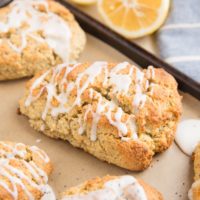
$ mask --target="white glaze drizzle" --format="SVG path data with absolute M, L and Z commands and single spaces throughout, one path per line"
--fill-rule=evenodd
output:
M 91 140 L 95 141 L 97 137 L 96 136 L 97 126 L 101 116 L 104 115 L 112 126 L 116 127 L 118 129 L 119 135 L 121 138 L 127 135 L 128 132 L 132 132 L 130 138 L 135 139 L 137 138 L 136 126 L 134 120 L 134 116 L 132 116 L 124 122 L 122 122 L 122 116 L 125 114 L 123 110 L 116 105 L 116 102 L 108 101 L 99 93 L 98 95 L 95 90 L 95 95 L 92 88 L 90 88 L 100 76 L 105 76 L 102 82 L 103 86 L 107 85 L 112 87 L 114 93 L 122 93 L 126 96 L 130 90 L 130 86 L 133 82 L 132 77 L 134 72 L 136 75 L 135 86 L 136 86 L 135 90 L 134 101 L 133 99 L 134 108 L 138 109 L 143 107 L 146 101 L 147 97 L 143 90 L 144 73 L 142 72 L 134 66 L 131 65 L 126 62 L 118 64 L 110 70 L 108 70 L 108 62 L 99 62 L 94 63 L 89 66 L 83 71 L 77 74 L 74 81 L 68 81 L 68 74 L 74 70 L 79 67 L 79 63 L 72 66 L 65 64 L 59 65 L 52 70 L 54 72 L 48 71 L 35 80 L 30 89 L 29 95 L 25 102 L 25 106 L 29 106 L 33 102 L 39 98 L 44 90 L 48 91 L 47 92 L 46 103 L 45 108 L 42 114 L 42 119 L 44 120 L 49 112 L 54 117 L 58 116 L 59 114 L 66 113 L 73 109 L 76 106 L 81 106 L 83 93 L 88 90 L 90 99 L 96 98 L 97 102 L 96 110 L 93 110 L 92 106 L 88 104 L 88 107 L 84 115 L 83 120 L 87 120 L 88 113 L 92 113 L 93 120 L 91 130 Z M 72 91 L 76 91 L 76 95 L 74 101 L 73 99 L 72 106 L 68 105 L 68 100 Z M 33 96 L 33 90 L 39 87 L 40 85 L 40 90 L 37 96 Z M 59 106 L 52 106 L 52 100 L 55 99 L 59 102 Z M 80 135 L 84 133 L 85 126 L 78 129 L 78 132 Z M 50 73 L 52 74 L 50 81 L 46 82 L 45 79 Z M 151 86 L 151 85 L 147 79 L 145 91 Z M 57 81 L 57 77 L 62 73 L 64 74 L 61 80 Z M 129 74 L 124 74 L 123 70 L 129 69 Z M 57 94 L 57 87 L 61 88 L 59 94 Z M 81 124 L 80 118 L 78 124 Z
M 24 182 L 34 188 L 38 189 L 42 193 L 44 197 L 48 194 L 50 197 L 50 193 L 52 198 L 51 200 L 55 200 L 56 199 L 54 194 L 52 190 L 48 184 L 47 185 L 48 179 L 48 177 L 45 171 L 38 166 L 32 161 L 26 161 L 25 159 L 28 153 L 28 152 L 25 145 L 20 143 L 11 145 L 3 142 L 0 142 L 1 147 L 0 152 L 0 175 L 5 178 L 8 179 L 12 186 L 11 189 L 9 186 L 7 181 L 6 183 L 3 179 L 1 180 L 0 181 L 0 186 L 4 188 L 12 197 L 14 200 L 18 200 L 19 199 L 17 185 L 19 185 L 30 200 L 34 200 L 34 198 L 33 194 L 29 191 Z M 45 162 L 49 162 L 48 155 L 47 157 L 46 153 L 34 146 L 32 146 L 29 150 L 36 154 Z M 23 169 L 18 168 L 11 165 L 12 162 L 20 162 L 23 166 L 30 173 L 31 177 L 30 177 L 25 174 Z M 32 181 L 34 179 L 36 182 Z
M 177 131 L 175 138 L 176 142 L 182 150 L 185 153 L 190 156 L 191 156 L 194 151 L 196 146 L 200 141 L 200 119 L 187 119 L 189 120 L 184 120 L 181 122 L 180 122 L 178 126 Z
M 45 124 L 42 124 L 40 128 L 40 131 L 44 131 L 46 127 Z
M 147 95 L 143 94 L 142 86 L 144 77 L 144 73 L 140 71 L 140 70 L 136 68 L 136 83 L 135 87 L 136 87 L 135 91 L 136 91 L 133 101 L 133 103 L 134 107 L 138 108 L 141 107 L 141 109 L 144 105 L 146 100 L 146 96 Z
M 6 16 L 4 20 L 1 20 L 0 25 L 0 31 L 5 33 L 12 29 L 16 29 L 20 31 L 21 41 L 21 46 L 19 47 L 16 46 L 9 41 L 8 43 L 13 50 L 21 54 L 23 50 L 27 45 L 27 37 L 30 37 L 38 41 L 38 42 L 47 43 L 49 47 L 53 49 L 53 50 L 64 62 L 68 62 L 71 33 L 70 29 L 66 21 L 60 17 L 49 10 L 48 3 L 46 0 L 16 0 L 10 4 L 10 10 Z M 45 12 L 42 12 L 37 9 L 38 6 L 42 6 L 45 8 Z M 40 30 L 44 36 L 42 37 L 37 34 Z M 21 28 L 26 23 L 26 27 Z
M 6 156 L 8 158 L 13 158 L 14 156 L 18 156 L 22 158 L 25 158 L 26 154 L 27 153 L 25 149 L 25 145 L 21 143 L 19 143 L 15 144 L 12 148 L 12 146 L 0 141 L 0 145 L 9 150 L 9 152 L 6 151 L 8 150 L 0 149 L 0 153 L 2 156 Z M 21 148 L 21 149 L 18 148 L 22 147 Z
M 82 118 L 80 118 L 82 117 L 78 118 L 79 129 L 78 130 L 78 134 L 81 135 L 83 134 L 85 129 L 84 128 L 82 122 Z
M 87 110 L 86 111 L 84 117 L 85 122 L 87 119 L 88 114 L 91 113 L 93 119 L 91 131 L 91 135 L 90 139 L 94 142 L 97 138 L 97 126 L 101 116 L 105 116 L 108 120 L 110 124 L 117 128 L 118 132 L 118 133 L 121 138 L 127 135 L 128 131 L 128 126 L 132 135 L 131 136 L 132 139 L 136 139 L 137 137 L 137 135 L 135 123 L 133 118 L 129 117 L 126 121 L 127 122 L 122 122 L 122 117 L 124 114 L 123 110 L 114 103 L 111 101 L 105 101 L 102 96 L 98 93 L 93 93 L 93 99 L 97 99 L 98 101 L 97 106 L 95 110 L 93 110 L 92 106 L 89 105 Z M 112 116 L 112 115 L 114 112 L 114 120 Z
M 148 79 L 154 79 L 155 77 L 155 71 L 153 66 L 149 66 L 147 70 L 147 75 Z
M 133 101 L 133 105 L 136 109 L 136 112 L 138 108 L 142 108 L 145 104 L 147 97 L 148 96 L 144 93 L 143 88 L 144 73 L 142 72 L 137 68 L 136 69 L 136 90 L 135 88 L 136 92 Z M 147 69 L 147 73 L 146 71 L 147 77 L 148 78 L 146 81 L 145 84 L 145 91 L 146 91 L 150 88 L 151 88 L 150 93 L 151 96 L 153 93 L 153 87 L 154 83 L 149 83 L 151 82 L 148 79 L 152 80 L 150 79 L 154 79 L 155 75 L 155 71 L 153 67 L 151 66 L 150 65 Z
M 30 89 L 31 93 L 28 98 L 27 98 L 25 102 L 25 106 L 29 106 L 30 105 L 32 101 L 36 100 L 38 100 L 36 99 L 40 97 L 42 93 L 44 88 L 41 90 L 40 91 L 36 97 L 33 96 L 32 91 L 36 88 L 42 83 L 40 82 L 43 82 L 46 77 L 49 73 L 49 71 L 47 71 L 43 74 L 39 77 L 39 78 L 34 81 Z
M 109 77 L 110 75 L 110 80 L 109 78 L 110 84 L 114 86 L 114 91 L 112 92 L 127 93 L 128 93 L 130 86 L 132 82 L 132 78 L 131 78 L 133 71 L 133 67 L 130 68 L 129 73 L 130 74 L 121 74 L 120 71 L 127 68 L 129 65 L 129 63 L 128 62 L 124 62 L 115 66 L 111 71 Z
M 130 176 L 126 175 L 128 176 L 122 176 L 116 179 L 112 180 L 109 181 L 104 184 L 103 188 L 95 191 L 89 192 L 85 194 L 69 195 L 62 198 L 62 200 L 147 200 L 147 198 L 145 192 L 143 188 L 134 177 Z
M 31 146 L 30 149 L 33 153 L 35 153 L 46 163 L 48 163 L 50 161 L 48 155 L 43 151 L 36 146 Z
M 54 192 L 52 188 L 48 185 L 47 185 L 43 188 L 43 192 L 44 194 L 41 199 L 42 200 L 56 200 L 56 197 Z

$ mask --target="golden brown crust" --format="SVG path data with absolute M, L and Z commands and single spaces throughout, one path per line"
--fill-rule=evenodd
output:
M 194 175 L 195 173 L 194 179 L 195 181 L 200 180 L 200 145 L 199 143 L 195 149 L 194 156 Z
M 64 197 L 66 196 L 79 194 L 83 194 L 88 193 L 93 191 L 102 189 L 103 188 L 105 183 L 112 180 L 119 178 L 118 176 L 110 176 L 108 175 L 101 178 L 97 177 L 87 181 L 85 183 L 81 184 L 78 186 L 70 188 L 65 191 L 62 196 Z M 159 192 L 154 188 L 149 185 L 142 180 L 137 180 L 139 183 L 143 188 L 146 194 L 147 199 L 150 200 L 163 200 L 162 194 Z
M 143 181 L 143 180 L 140 179 L 138 180 L 139 182 L 142 186 L 143 187 L 148 198 L 148 200 L 162 200 L 164 199 L 161 193 L 154 188 Z
M 46 42 L 40 42 L 31 37 L 27 36 L 27 43 L 26 48 L 23 49 L 21 53 L 16 52 L 9 44 L 9 42 L 17 46 L 21 46 L 21 35 L 20 30 L 16 29 L 12 29 L 7 33 L 0 32 L 0 40 L 1 38 L 0 47 L 0 80 L 16 79 L 31 76 L 37 72 L 43 69 L 48 69 L 58 64 L 63 62 L 61 58 L 50 48 Z M 47 0 L 49 6 L 49 10 L 59 16 L 66 21 L 70 29 L 72 36 L 70 40 L 71 44 L 70 43 L 69 57 L 70 61 L 76 60 L 81 52 L 82 52 L 86 42 L 86 38 L 84 33 L 78 24 L 75 20 L 72 14 L 65 8 L 61 5 L 56 2 L 51 0 Z M 8 6 L 0 9 L 0 20 L 4 16 L 10 11 L 10 7 Z M 42 38 L 41 33 L 33 33 L 37 36 Z M 41 6 L 40 10 L 42 11 L 44 10 Z
M 58 107 L 60 104 L 55 96 L 50 103 L 51 107 L 44 120 L 42 117 L 46 103 L 47 91 L 44 85 L 50 82 L 52 75 L 51 71 L 45 79 L 46 83 L 40 85 L 30 92 L 30 88 L 42 73 L 37 75 L 27 83 L 27 88 L 25 96 L 20 101 L 20 110 L 22 114 L 28 116 L 31 126 L 35 129 L 42 132 L 51 137 L 64 139 L 69 141 L 73 146 L 81 148 L 100 159 L 131 170 L 142 170 L 148 167 L 155 153 L 161 152 L 169 147 L 174 139 L 177 124 L 181 114 L 181 98 L 177 91 L 177 85 L 173 77 L 161 69 L 154 69 L 154 77 L 148 75 L 151 70 L 143 70 L 144 77 L 141 86 L 146 99 L 143 107 L 137 107 L 133 105 L 133 101 L 136 97 L 136 74 L 134 70 L 138 71 L 131 65 L 129 64 L 120 72 L 127 75 L 130 69 L 134 71 L 131 77 L 131 83 L 128 92 L 124 93 L 120 92 L 116 92 L 116 88 L 112 85 L 108 84 L 103 84 L 106 76 L 103 72 L 96 76 L 93 83 L 86 87 L 81 96 L 81 105 L 72 107 L 75 98 L 77 97 L 77 92 L 76 88 L 71 91 L 70 95 L 67 99 L 65 106 L 70 106 L 71 110 L 55 117 L 51 116 L 51 109 Z M 94 110 L 97 110 L 99 99 L 96 97 L 100 97 L 103 105 L 110 105 L 115 110 L 122 112 L 121 121 L 115 121 L 119 123 L 128 121 L 129 119 L 134 120 L 137 128 L 137 135 L 138 139 L 130 139 L 134 132 L 131 128 L 130 124 L 126 124 L 128 131 L 123 138 L 119 136 L 120 132 L 112 122 L 114 114 L 114 110 L 109 119 L 107 107 L 102 113 L 98 114 L 98 121 L 96 129 L 97 140 L 91 142 L 91 130 L 93 126 Z M 78 76 L 92 65 L 86 63 L 77 65 L 67 76 L 68 86 L 72 82 L 76 82 Z M 37 96 L 41 92 L 40 97 L 35 100 L 29 105 L 25 107 L 25 103 L 29 95 Z M 59 84 L 65 73 L 65 68 L 57 77 Z M 79 83 L 81 88 L 87 79 L 84 75 Z M 108 64 L 109 71 L 114 69 L 119 65 L 113 64 Z M 77 134 L 81 126 L 84 130 L 84 134 Z M 147 81 L 150 85 L 146 90 L 145 87 Z M 57 93 L 60 93 L 59 88 L 62 86 L 57 86 L 58 90 Z M 46 128 L 41 130 L 41 126 Z M 91 91 L 94 96 L 91 97 Z
M 38 187 L 42 185 L 46 185 L 47 181 L 43 174 L 46 174 L 47 178 L 51 174 L 52 170 L 52 165 L 47 156 L 42 150 L 36 147 L 30 146 L 25 145 L 21 143 L 5 142 L 0 141 L 0 183 L 1 181 L 0 188 L 0 199 L 5 200 L 11 200 L 15 198 L 21 200 L 28 200 L 27 192 L 35 198 L 33 199 L 39 200 L 44 194 L 44 190 L 43 192 Z M 38 175 L 37 176 L 30 170 L 34 170 Z M 40 172 L 36 171 L 40 168 Z M 11 192 L 9 191 L 13 191 L 13 196 Z M 10 189 L 8 191 L 7 187 Z
M 200 142 L 195 149 L 193 156 L 194 160 L 194 182 L 189 192 L 189 199 L 192 200 L 199 200 L 200 198 Z
M 192 200 L 199 200 L 200 198 L 200 182 L 199 181 L 195 181 L 192 186 L 191 190 L 190 191 L 192 195 L 191 197 L 190 194 L 189 192 L 189 199 Z

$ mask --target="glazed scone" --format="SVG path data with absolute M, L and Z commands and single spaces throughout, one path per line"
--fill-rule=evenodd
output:
M 133 176 L 127 175 L 125 176 L 106 176 L 102 178 L 95 178 L 88 181 L 76 187 L 71 188 L 66 191 L 63 195 L 61 199 L 62 200 L 114 200 L 118 199 L 123 200 L 129 199 L 127 200 L 163 200 L 162 196 L 158 191 L 147 184 L 140 180 L 135 179 Z
M 194 183 L 193 183 L 191 188 L 188 194 L 190 200 L 200 200 L 200 143 L 199 143 L 196 148 L 194 154 Z
M 181 111 L 181 99 L 177 91 L 177 85 L 173 77 L 161 69 L 155 69 L 151 66 L 146 70 L 141 71 L 134 66 L 126 62 L 118 64 L 110 64 L 106 62 L 96 62 L 91 64 L 87 63 L 71 65 L 59 65 L 52 69 L 36 75 L 33 79 L 28 82 L 26 92 L 24 96 L 20 101 L 20 109 L 21 113 L 27 116 L 32 127 L 37 130 L 42 132 L 51 137 L 58 138 L 69 141 L 73 146 L 81 148 L 100 159 L 131 170 L 142 170 L 148 167 L 154 154 L 163 151 L 168 148 L 174 139 L 177 123 L 179 119 Z
M 86 39 L 85 33 L 83 31 L 75 20 L 72 14 L 64 7 L 53 0 L 15 0 L 8 6 L 0 9 L 0 80 L 16 79 L 33 75 L 40 70 L 51 68 L 51 67 L 64 62 L 68 62 L 76 60 L 83 49 L 85 45 Z
M 56 199 L 52 189 L 48 184 L 48 178 L 52 170 L 52 165 L 48 157 L 44 151 L 35 146 L 28 146 L 21 143 L 6 142 L 0 141 L 0 199 L 3 200 L 38 200 L 43 199 L 54 200 Z

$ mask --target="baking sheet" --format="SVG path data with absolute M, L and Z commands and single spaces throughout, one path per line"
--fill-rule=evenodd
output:
M 0 82 L 0 140 L 8 140 L 16 142 L 22 142 L 31 145 L 36 145 L 44 149 L 50 157 L 54 166 L 54 171 L 49 181 L 57 194 L 63 191 L 67 187 L 73 186 L 95 176 L 103 176 L 108 174 L 113 175 L 131 174 L 137 177 L 143 178 L 147 182 L 158 189 L 164 196 L 165 200 L 187 200 L 187 193 L 192 182 L 193 168 L 191 159 L 182 153 L 174 143 L 170 149 L 163 153 L 154 157 L 153 163 L 146 171 L 138 173 L 134 173 L 106 163 L 99 160 L 79 149 L 73 147 L 65 141 L 51 139 L 44 135 L 33 130 L 29 125 L 28 121 L 24 116 L 20 116 L 17 114 L 18 102 L 24 91 L 25 83 L 27 79 L 22 80 L 5 82 Z M 105 60 L 115 62 L 127 61 L 132 62 L 124 56 L 107 45 L 97 40 L 91 36 L 88 36 L 88 40 L 86 48 L 80 59 L 82 61 L 86 61 Z M 183 109 L 184 107 L 183 119 L 200 117 L 200 102 L 186 94 L 183 94 Z

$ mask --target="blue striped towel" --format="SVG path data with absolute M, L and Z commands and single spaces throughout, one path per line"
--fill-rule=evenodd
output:
M 166 22 L 160 30 L 156 34 L 158 45 L 161 57 L 166 61 L 199 83 L 200 83 L 200 0 L 172 0 L 171 3 L 171 10 L 168 18 Z

